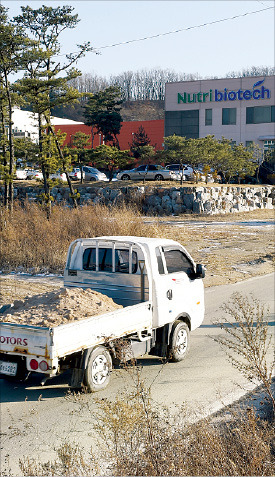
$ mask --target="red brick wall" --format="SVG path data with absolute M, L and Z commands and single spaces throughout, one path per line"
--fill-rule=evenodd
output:
M 156 150 L 163 149 L 164 127 L 164 120 L 149 120 L 147 121 L 130 121 L 122 123 L 121 131 L 118 137 L 121 150 L 129 149 L 129 143 L 132 144 L 132 133 L 136 133 L 141 125 L 142 125 L 147 135 L 151 140 L 150 144 L 156 147 Z M 73 136 L 76 132 L 80 131 L 91 136 L 91 127 L 87 126 L 83 124 L 78 124 L 76 125 L 55 125 L 55 131 L 60 130 L 67 133 L 67 136 L 64 145 L 69 145 L 71 141 L 71 136 Z M 99 135 L 95 134 L 94 137 L 94 148 L 100 144 L 100 139 Z M 92 138 L 89 143 L 92 144 Z

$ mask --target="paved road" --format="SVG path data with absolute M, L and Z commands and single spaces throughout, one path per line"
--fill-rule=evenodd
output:
M 54 457 L 54 448 L 66 438 L 82 445 L 88 449 L 95 440 L 95 434 L 92 427 L 98 409 L 96 399 L 108 398 L 114 399 L 118 392 L 134 390 L 134 374 L 124 370 L 114 370 L 109 388 L 95 395 L 84 395 L 76 396 L 68 394 L 68 388 L 64 381 L 64 376 L 58 377 L 43 388 L 37 383 L 15 385 L 1 379 L 1 472 L 10 467 L 14 475 L 19 475 L 18 460 L 21 456 L 40 457 L 43 461 Z M 139 360 L 142 370 L 142 377 L 147 385 L 151 385 L 152 398 L 159 403 L 168 405 L 173 410 L 184 402 L 191 408 L 207 413 L 212 412 L 233 401 L 250 389 L 246 382 L 228 362 L 223 351 L 213 338 L 221 332 L 220 328 L 213 323 L 223 317 L 222 304 L 227 302 L 233 292 L 237 291 L 245 295 L 250 294 L 270 307 L 269 321 L 271 334 L 274 334 L 274 287 L 275 273 L 265 276 L 251 279 L 235 284 L 209 288 L 206 291 L 206 317 L 202 326 L 192 333 L 192 343 L 189 355 L 184 362 L 162 365 L 159 359 L 150 357 Z M 9 463 L 5 463 L 8 454 Z

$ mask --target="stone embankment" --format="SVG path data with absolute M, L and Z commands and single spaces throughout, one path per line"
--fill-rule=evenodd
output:
M 149 215 L 178 215 L 184 213 L 189 213 L 213 215 L 219 214 L 249 211 L 257 209 L 270 209 L 274 208 L 275 202 L 275 187 L 271 185 L 255 186 L 231 186 L 227 185 L 217 186 L 189 186 L 168 187 L 147 185 L 143 186 L 137 186 L 114 188 L 106 186 L 105 187 L 87 186 L 77 189 L 80 195 L 79 200 L 79 205 L 90 204 L 121 205 L 124 204 L 137 204 L 142 212 Z M 30 186 L 28 187 L 16 187 L 14 191 L 16 199 L 23 201 L 25 200 L 37 202 L 42 190 Z M 69 189 L 65 187 L 56 187 L 51 191 L 55 204 L 71 204 Z M 3 188 L 0 193 L 3 197 Z

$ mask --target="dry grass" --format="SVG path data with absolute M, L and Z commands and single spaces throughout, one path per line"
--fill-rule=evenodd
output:
M 92 455 L 87 458 L 83 458 L 83 450 L 77 445 L 73 445 L 65 441 L 56 451 L 57 457 L 54 462 L 49 461 L 44 463 L 26 457 L 19 461 L 19 465 L 23 476 L 35 477 L 40 476 L 58 476 L 62 477 L 81 476 L 93 476 L 97 474 L 97 466 Z
M 0 267 L 4 272 L 17 271 L 63 273 L 68 245 L 77 237 L 91 237 L 105 235 L 130 235 L 171 238 L 178 241 L 184 245 L 197 263 L 203 263 L 207 269 L 205 285 L 210 286 L 234 282 L 257 275 L 265 274 L 274 271 L 274 231 L 272 227 L 249 228 L 242 225 L 242 221 L 274 219 L 274 210 L 263 210 L 221 217 L 202 217 L 187 215 L 179 217 L 143 218 L 136 208 L 110 208 L 100 205 L 88 205 L 75 209 L 55 205 L 50 221 L 46 219 L 46 214 L 38 204 L 27 204 L 23 208 L 16 204 L 13 214 L 3 209 L 0 212 Z M 229 221 L 237 221 L 238 225 L 227 225 Z M 181 227 L 176 226 L 176 221 L 181 221 Z M 209 225 L 211 221 L 217 223 L 217 226 Z M 199 227 L 195 224 L 198 220 L 202 223 Z
M 3 270 L 7 271 L 19 269 L 38 271 L 63 271 L 68 247 L 74 239 L 81 237 L 90 237 L 106 235 L 141 235 L 157 236 L 157 225 L 145 225 L 139 213 L 123 207 L 110 209 L 104 206 L 86 206 L 76 209 L 71 209 L 60 206 L 54 207 L 51 217 L 48 221 L 45 212 L 39 205 L 27 203 L 24 208 L 16 205 L 12 214 L 2 209 L 0 217 L 0 228 L 1 232 L 0 245 L 0 265 Z
M 271 362 L 267 359 L 269 349 L 274 346 L 274 337 L 269 335 L 269 326 L 266 318 L 269 313 L 268 308 L 250 296 L 244 296 L 238 293 L 234 293 L 231 297 L 230 301 L 223 306 L 228 318 L 222 318 L 223 321 L 220 325 L 224 333 L 213 339 L 223 347 L 232 366 L 245 376 L 247 380 L 254 384 L 261 384 L 272 407 L 273 414 L 275 417 L 275 399 L 272 389 L 272 377 L 275 361 L 274 356 Z
M 57 450 L 57 460 L 44 463 L 26 458 L 20 461 L 20 468 L 23 476 L 63 476 L 94 476 L 98 475 L 141 476 L 222 476 L 267 476 L 274 475 L 275 470 L 274 451 L 274 443 L 275 433 L 273 423 L 258 418 L 253 410 L 240 411 L 225 421 L 219 422 L 210 419 L 198 420 L 192 423 L 185 407 L 179 408 L 177 413 L 171 414 L 166 408 L 154 405 L 149 392 L 140 381 L 135 393 L 118 396 L 115 401 L 103 400 L 98 401 L 98 411 L 95 417 L 97 422 L 92 431 L 98 435 L 98 447 L 96 460 L 93 452 L 84 453 L 76 446 L 71 446 L 65 441 Z

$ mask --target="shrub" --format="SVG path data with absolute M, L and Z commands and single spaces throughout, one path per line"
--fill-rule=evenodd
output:
M 219 324 L 224 331 L 224 334 L 214 339 L 224 348 L 231 364 L 243 374 L 250 382 L 263 385 L 268 398 L 275 414 L 275 400 L 271 389 L 273 368 L 275 363 L 273 354 L 273 361 L 268 359 L 268 352 L 271 347 L 272 341 L 272 337 L 268 331 L 268 323 L 265 317 L 268 316 L 268 309 L 257 300 L 236 293 L 231 296 L 231 301 L 223 307 L 231 319 L 225 319 L 225 323 Z

